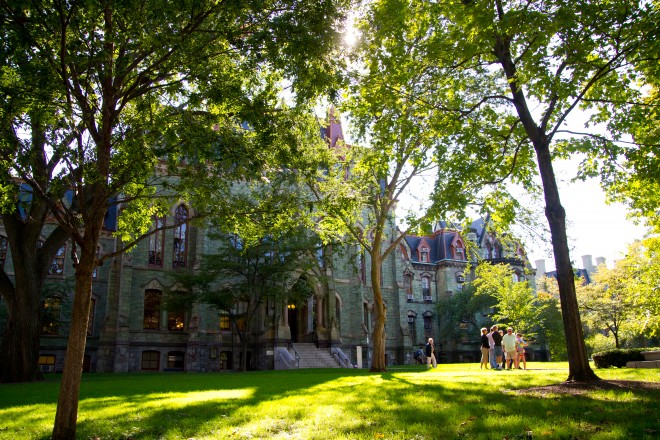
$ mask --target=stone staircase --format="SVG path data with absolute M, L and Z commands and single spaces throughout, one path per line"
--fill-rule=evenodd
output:
M 314 343 L 293 343 L 293 347 L 300 357 L 300 361 L 299 368 L 341 368 L 328 349 L 317 348 Z M 295 357 L 294 351 L 290 349 L 291 356 Z
M 660 368 L 660 350 L 658 351 L 648 351 L 640 353 L 645 357 L 645 361 L 633 361 L 627 362 L 627 368 Z

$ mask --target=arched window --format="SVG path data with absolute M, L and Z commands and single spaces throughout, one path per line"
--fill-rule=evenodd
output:
M 428 338 L 433 337 L 433 317 L 431 313 L 429 312 L 425 312 L 423 316 L 424 324 L 424 336 L 425 340 L 428 340 Z
M 409 272 L 405 272 L 403 276 L 403 278 L 404 290 L 407 297 L 407 301 L 410 302 L 413 300 L 412 280 L 413 278 L 412 274 Z
M 416 323 L 416 313 L 409 311 L 407 315 L 408 327 L 411 339 L 411 341 L 414 345 L 418 344 L 417 338 Z
M 186 267 L 188 230 L 187 226 L 188 216 L 188 210 L 184 205 L 180 205 L 176 208 L 175 215 L 175 222 L 178 226 L 174 229 L 173 264 L 173 268 L 182 268 Z
M 143 328 L 146 330 L 160 330 L 161 303 L 162 295 L 159 290 L 145 290 L 144 299 L 144 309 Z
M 422 292 L 424 300 L 424 301 L 429 302 L 432 300 L 431 291 L 431 280 L 429 276 L 426 275 L 421 277 L 422 285 Z
M 50 265 L 48 269 L 48 275 L 63 275 L 64 271 L 64 264 L 66 249 L 66 245 L 59 248 L 57 252 Z
M 165 224 L 165 216 L 159 217 L 155 216 L 152 218 L 153 222 L 154 233 L 149 237 L 148 262 L 148 266 L 159 267 L 163 267 L 164 235 L 164 231 L 159 229 L 163 228 Z
M 361 283 L 364 284 L 366 283 L 366 259 L 364 251 L 362 250 L 359 255 L 359 275 Z

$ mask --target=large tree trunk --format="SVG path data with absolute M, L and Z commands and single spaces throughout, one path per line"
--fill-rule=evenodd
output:
M 76 268 L 75 278 L 76 282 L 71 325 L 56 414 L 52 438 L 54 440 L 75 440 L 79 393 L 84 357 L 91 300 L 93 273 L 95 265 L 95 253 L 102 222 L 102 217 L 95 231 L 87 231 L 84 237 L 86 242 L 81 255 L 80 261 Z
M 385 353 L 385 334 L 386 308 L 383 301 L 381 285 L 381 273 L 382 259 L 380 253 L 380 247 L 375 245 L 371 254 L 371 265 L 370 269 L 373 294 L 374 308 L 374 320 L 372 334 L 373 351 L 372 356 L 371 372 L 382 372 L 386 371 Z
M 528 107 L 524 93 L 518 81 L 516 67 L 510 51 L 510 41 L 508 37 L 498 36 L 493 49 L 509 82 L 516 111 L 535 150 L 543 187 L 546 205 L 546 216 L 550 227 L 558 284 L 562 314 L 568 353 L 569 369 L 568 381 L 590 381 L 599 379 L 589 365 L 586 350 L 576 295 L 573 270 L 570 260 L 565 220 L 565 211 L 561 204 L 549 147 L 550 140 L 542 128 L 537 125 Z
M 569 365 L 569 372 L 568 381 L 590 381 L 599 379 L 590 367 L 587 357 L 575 288 L 574 273 L 570 260 L 568 243 L 565 224 L 565 212 L 560 203 L 559 194 L 553 172 L 549 149 L 547 144 L 536 149 L 540 172 L 542 177 L 546 204 L 546 215 L 550 227 L 560 298 Z
M 52 233 L 41 248 L 37 246 L 42 230 L 45 214 L 39 215 L 36 200 L 32 207 L 32 222 L 25 222 L 15 216 L 6 215 L 3 219 L 11 252 L 14 270 L 13 282 L 4 271 L 0 271 L 0 292 L 7 303 L 8 317 L 4 335 L 0 347 L 0 382 L 20 382 L 43 380 L 38 364 L 41 328 L 40 315 L 42 300 L 42 290 L 46 274 L 46 267 L 66 239 L 61 230 L 57 230 Z
M 8 319 L 0 349 L 0 382 L 25 382 L 42 380 L 43 376 L 39 369 L 38 362 L 40 338 L 40 323 L 39 319 L 41 286 L 37 281 L 35 276 L 25 276 L 25 270 L 16 269 L 17 289 L 20 293 L 11 295 L 3 295 L 8 309 Z

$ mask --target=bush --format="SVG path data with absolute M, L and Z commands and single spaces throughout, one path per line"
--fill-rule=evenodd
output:
M 605 352 L 616 349 L 614 338 L 611 336 L 606 336 L 599 332 L 592 335 L 585 340 L 588 355 L 593 356 L 593 354 L 598 353 Z
M 621 367 L 625 367 L 627 362 L 636 361 L 645 361 L 644 356 L 640 353 L 647 351 L 653 351 L 660 350 L 660 348 L 654 347 L 650 347 L 648 348 L 614 349 L 603 351 L 598 353 L 594 353 L 592 357 L 597 368 Z

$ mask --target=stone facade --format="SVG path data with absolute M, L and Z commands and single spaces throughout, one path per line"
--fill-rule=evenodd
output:
M 196 269 L 202 255 L 218 250 L 207 231 L 191 225 L 180 228 L 168 228 L 142 241 L 131 251 L 98 268 L 93 285 L 93 299 L 85 362 L 85 371 L 124 372 L 148 370 L 220 371 L 239 369 L 241 346 L 238 336 L 221 313 L 209 305 L 195 304 L 186 308 L 168 310 L 163 300 L 163 292 L 176 289 L 168 272 L 182 267 Z M 458 229 L 441 221 L 429 236 L 406 236 L 395 251 L 384 260 L 382 270 L 382 292 L 386 307 L 386 356 L 388 365 L 412 363 L 412 353 L 431 336 L 438 342 L 439 361 L 473 361 L 479 352 L 477 338 L 472 335 L 456 340 L 446 340 L 438 331 L 438 299 L 461 290 L 464 283 L 472 278 L 477 259 L 511 264 L 522 278 L 529 266 L 523 250 L 517 245 L 506 249 L 497 239 L 486 231 L 485 222 L 479 219 L 463 236 Z M 278 352 L 296 342 L 314 342 L 319 347 L 343 351 L 353 366 L 364 367 L 370 366 L 373 299 L 368 256 L 357 247 L 346 246 L 340 249 L 325 248 L 322 261 L 317 270 L 304 274 L 292 274 L 292 282 L 306 282 L 312 287 L 313 294 L 303 304 L 269 301 L 262 305 L 248 332 L 247 369 L 279 369 Z M 64 362 L 68 319 L 73 286 L 69 285 L 65 294 L 59 296 L 56 320 L 42 337 L 40 362 L 44 371 L 62 371 Z M 99 255 L 113 253 L 120 245 L 113 236 L 117 211 L 110 213 L 100 241 Z M 156 219 L 158 226 L 173 226 L 176 218 L 190 214 L 194 208 L 178 202 L 164 219 Z M 68 285 L 75 271 L 65 251 L 65 260 L 60 272 L 51 276 L 49 281 Z M 341 127 L 333 118 L 323 133 L 332 145 L 343 137 Z M 11 276 L 11 255 L 5 254 L 5 271 Z M 390 238 L 397 237 L 398 229 L 390 223 Z

